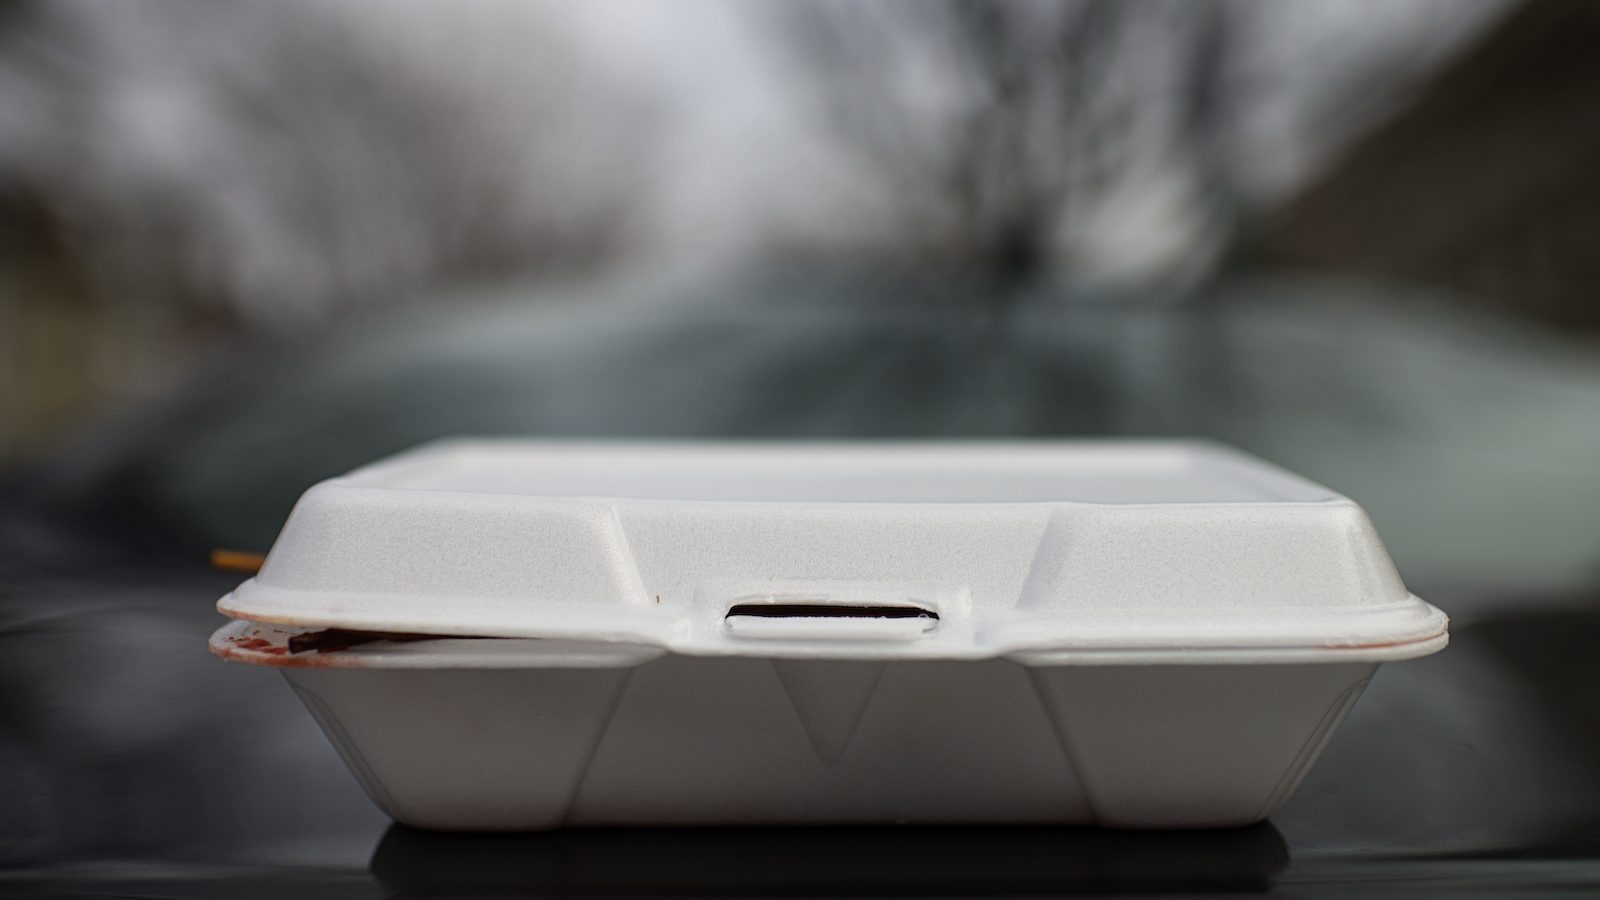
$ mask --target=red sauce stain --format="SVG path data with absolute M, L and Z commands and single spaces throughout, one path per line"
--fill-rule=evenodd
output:
M 299 667 L 358 667 L 362 664 L 360 660 L 350 660 L 337 654 L 325 655 L 319 652 L 292 653 L 290 647 L 259 637 L 244 635 L 235 635 L 225 639 L 229 646 L 219 654 L 227 658 L 235 656 L 235 651 L 249 651 L 255 658 L 239 654 L 245 661 L 276 666 Z M 271 657 L 273 661 L 261 660 L 260 656 Z
M 241 649 L 255 651 L 269 655 L 285 655 L 288 651 L 288 647 L 276 645 L 265 639 L 240 637 L 236 636 L 228 639 L 232 644 Z

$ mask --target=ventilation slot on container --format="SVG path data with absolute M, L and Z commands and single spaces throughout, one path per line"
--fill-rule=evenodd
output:
M 876 605 L 786 601 L 741 603 L 730 607 L 725 619 L 728 631 L 740 637 L 788 640 L 911 640 L 933 630 L 937 625 L 940 616 L 932 610 L 912 605 Z

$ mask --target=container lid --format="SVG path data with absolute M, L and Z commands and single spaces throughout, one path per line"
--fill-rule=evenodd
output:
M 1348 498 L 1236 451 L 1199 442 L 1038 442 L 903 444 L 611 443 L 490 440 L 435 443 L 317 485 L 301 497 L 259 574 L 219 601 L 219 610 L 235 618 L 297 627 L 618 643 L 688 654 L 802 658 L 965 659 L 1004 656 L 1027 664 L 1382 660 L 1424 655 L 1445 645 L 1447 620 L 1440 611 L 1408 593 L 1363 510 Z

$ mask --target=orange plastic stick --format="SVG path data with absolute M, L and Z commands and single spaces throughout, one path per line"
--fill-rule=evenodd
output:
M 254 574 L 260 570 L 266 558 L 264 554 L 238 550 L 220 548 L 211 550 L 210 557 L 210 562 L 213 567 L 220 570 Z

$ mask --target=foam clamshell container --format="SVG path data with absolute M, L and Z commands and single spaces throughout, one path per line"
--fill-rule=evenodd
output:
M 599 824 L 1045 823 L 1164 828 L 1234 826 L 1265 819 L 1291 795 L 1381 662 L 1433 654 L 1447 643 L 1447 617 L 1407 591 L 1362 508 L 1343 496 L 1234 450 L 1199 442 L 1042 442 L 859 444 L 602 443 L 496 440 L 435 443 L 314 486 L 299 501 L 260 571 L 217 604 L 232 620 L 211 638 L 212 651 L 229 660 L 280 668 L 372 799 L 398 822 L 437 830 L 528 830 Z

